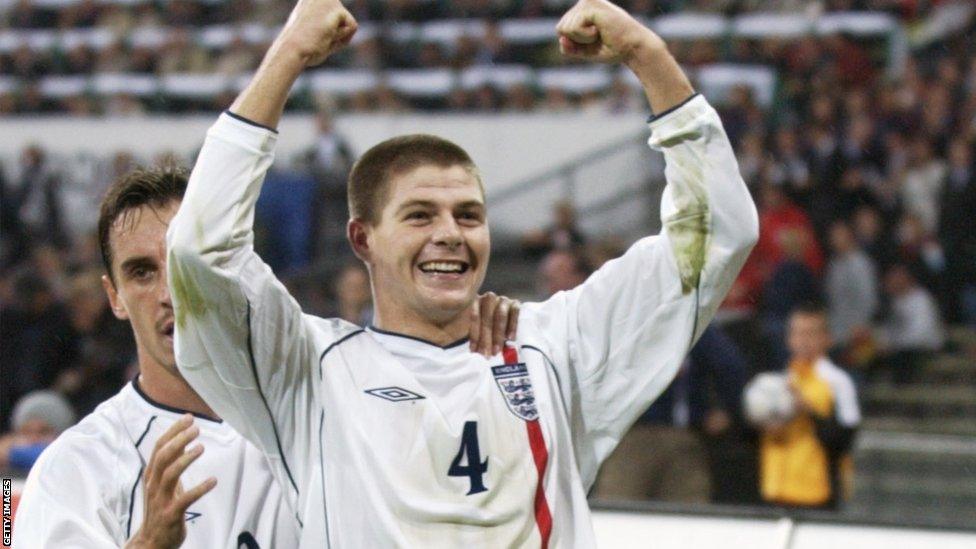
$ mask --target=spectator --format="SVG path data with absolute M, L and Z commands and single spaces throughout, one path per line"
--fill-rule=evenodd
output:
M 931 354 L 941 349 L 944 343 L 944 332 L 936 303 L 931 294 L 917 283 L 915 278 L 905 265 L 897 264 L 890 268 L 885 275 L 885 291 L 891 298 L 888 314 L 876 333 L 882 352 L 879 367 L 887 369 L 895 382 L 901 384 L 913 381 L 917 372 Z
M 548 297 L 560 291 L 570 290 L 583 282 L 590 275 L 590 270 L 587 266 L 583 257 L 575 251 L 566 249 L 556 249 L 551 251 L 543 258 L 539 270 L 539 280 L 542 295 Z
M 789 199 L 782 188 L 767 183 L 761 190 L 760 225 L 761 229 L 760 238 L 752 257 L 759 263 L 762 272 L 768 274 L 773 272 L 786 255 L 786 244 L 802 246 L 803 251 L 801 260 L 814 274 L 819 275 L 823 267 L 823 256 L 808 216 L 805 212 Z
M 718 327 L 710 326 L 696 344 L 673 382 L 629 431 L 602 467 L 592 495 L 598 498 L 624 500 L 653 500 L 679 502 L 748 501 L 755 485 L 745 489 L 740 481 L 749 479 L 749 465 L 743 472 L 740 460 L 732 459 L 731 453 L 741 454 L 741 435 L 738 431 L 739 403 L 747 375 L 747 364 L 733 342 Z M 725 478 L 732 467 L 737 478 Z
M 883 270 L 894 260 L 895 252 L 894 245 L 886 231 L 879 209 L 869 206 L 858 208 L 853 217 L 853 230 L 859 247 L 864 250 L 876 266 Z
M 946 262 L 945 280 L 948 300 L 946 309 L 948 321 L 964 321 L 976 328 L 976 214 L 976 168 L 973 161 L 972 145 L 958 137 L 950 143 L 948 154 L 949 165 L 941 199 L 939 239 L 943 246 Z
M 373 315 L 372 306 L 372 298 L 368 275 L 362 264 L 357 261 L 345 264 L 338 274 L 335 279 L 335 290 L 337 311 L 336 316 L 345 320 L 361 326 L 367 326 L 371 324 Z
M 766 340 L 767 353 L 765 358 L 768 362 L 764 367 L 770 369 L 777 369 L 782 367 L 788 359 L 786 336 L 786 329 L 788 318 L 792 311 L 802 303 L 819 301 L 821 297 L 820 283 L 817 277 L 803 260 L 807 248 L 812 241 L 799 232 L 788 231 L 781 235 L 781 245 L 784 256 L 774 267 L 762 289 L 762 297 L 759 317 L 761 330 Z
M 788 322 L 790 359 L 787 371 L 797 404 L 796 416 L 784 424 L 769 426 L 762 429 L 760 447 L 760 491 L 763 500 L 771 504 L 792 507 L 823 508 L 837 508 L 846 494 L 852 478 L 853 466 L 849 453 L 857 427 L 861 419 L 855 386 L 850 377 L 826 356 L 830 341 L 827 315 L 824 310 L 813 306 L 802 306 L 793 311 Z
M 554 204 L 552 212 L 553 218 L 552 225 L 545 229 L 526 233 L 522 238 L 522 246 L 530 255 L 540 256 L 552 249 L 565 250 L 571 249 L 585 244 L 586 239 L 576 222 L 576 211 L 573 205 L 567 201 L 559 201 Z
M 905 211 L 915 216 L 920 220 L 925 233 L 934 234 L 938 227 L 939 200 L 946 173 L 946 167 L 944 162 L 935 157 L 932 144 L 927 137 L 920 135 L 913 140 L 911 145 L 909 165 L 903 175 L 901 183 L 901 199 L 904 205 Z
M 60 194 L 61 178 L 51 167 L 43 149 L 35 145 L 30 145 L 21 153 L 20 173 L 6 197 L 11 203 L 10 207 L 16 212 L 18 222 L 24 229 L 29 238 L 36 240 L 45 240 L 64 244 L 64 235 L 61 223 L 62 215 L 62 207 Z
M 830 244 L 833 253 L 828 265 L 825 281 L 825 291 L 828 305 L 830 333 L 835 346 L 844 349 L 852 342 L 852 336 L 869 331 L 873 317 L 877 311 L 879 299 L 876 268 L 871 260 L 859 246 L 850 227 L 844 221 L 837 221 L 830 228 Z
M 33 272 L 27 269 L 21 274 L 14 287 L 14 302 L 2 312 L 3 321 L 0 325 L 0 361 L 3 365 L 5 379 L 3 385 L 5 396 L 3 404 L 16 402 L 22 396 L 32 391 L 51 387 L 64 371 L 73 364 L 77 356 L 77 340 L 74 336 L 65 305 L 57 300 L 50 286 Z M 3 410 L 2 416 L 7 419 L 9 410 Z
M 346 180 L 354 160 L 354 154 L 348 143 L 336 129 L 330 107 L 324 107 L 319 110 L 316 116 L 317 132 L 313 145 L 306 153 L 306 158 L 317 185 L 317 189 L 310 221 L 313 235 L 311 254 L 314 259 L 342 254 L 346 249 L 345 233 L 348 216 L 346 190 Z
M 0 470 L 13 469 L 26 473 L 43 450 L 62 432 L 75 422 L 75 414 L 65 399 L 57 392 L 45 390 L 37 390 L 24 395 L 13 408 L 12 431 L 0 437 Z

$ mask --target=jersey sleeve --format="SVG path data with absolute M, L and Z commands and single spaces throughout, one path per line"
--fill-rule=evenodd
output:
M 29 473 L 18 508 L 13 529 L 13 547 L 19 549 L 50 548 L 118 548 L 125 544 L 125 535 L 120 519 L 122 510 L 115 508 L 120 504 L 112 489 L 118 487 L 113 481 L 118 473 L 114 471 L 115 457 L 99 450 L 100 446 L 68 435 L 64 435 L 43 452 Z
M 177 215 L 173 219 L 167 233 L 169 282 L 176 320 L 175 351 L 180 372 L 216 413 L 266 454 L 293 509 L 301 509 L 303 496 L 300 488 L 310 476 L 312 432 L 318 413 L 313 369 L 316 363 L 310 327 L 299 306 L 254 250 L 254 211 L 264 177 L 272 162 L 277 134 L 224 112 L 208 132 Z
M 570 417 L 574 448 L 585 485 L 590 486 L 600 463 L 609 455 L 625 431 L 670 383 L 687 353 L 712 318 L 758 238 L 758 215 L 749 193 L 740 176 L 734 154 L 716 111 L 699 95 L 651 123 L 650 147 L 664 153 L 666 184 L 661 205 L 662 233 L 638 241 L 622 257 L 607 263 L 574 290 L 559 293 L 543 303 L 525 305 L 522 316 L 532 324 L 552 354 L 552 363 L 559 381 L 564 410 Z

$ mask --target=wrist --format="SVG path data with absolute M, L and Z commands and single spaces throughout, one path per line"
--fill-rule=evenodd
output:
M 642 26 L 635 37 L 623 62 L 639 79 L 643 80 L 651 75 L 656 69 L 672 57 L 665 42 L 650 30 Z
M 139 530 L 125 543 L 124 549 L 149 549 L 151 546 L 144 536 L 141 530 Z
M 295 78 L 306 68 L 314 53 L 304 45 L 286 36 L 279 36 L 271 45 L 262 63 L 265 67 L 272 68 L 281 75 L 294 74 Z

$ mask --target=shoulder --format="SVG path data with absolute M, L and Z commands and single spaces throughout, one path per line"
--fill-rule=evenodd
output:
M 855 387 L 852 379 L 848 373 L 834 363 L 829 358 L 823 357 L 816 363 L 817 374 L 835 388 L 839 388 L 846 390 L 854 391 Z
M 838 414 L 838 418 L 842 424 L 853 426 L 860 422 L 860 414 L 856 386 L 848 373 L 825 357 L 821 358 L 816 365 L 818 375 L 826 381 L 830 387 Z
M 101 472 L 110 473 L 118 463 L 120 453 L 124 450 L 125 426 L 117 419 L 119 402 L 117 396 L 101 405 L 76 425 L 63 432 L 42 454 L 31 473 L 36 469 L 47 477 L 64 477 L 65 481 L 72 482 L 77 475 Z
M 363 327 L 339 318 L 325 318 L 307 314 L 303 314 L 304 321 L 311 329 L 314 334 L 316 346 L 321 347 L 322 351 L 361 332 L 366 331 Z
M 74 509 L 79 512 L 85 508 L 100 508 L 113 506 L 126 496 L 122 487 L 127 475 L 124 465 L 126 448 L 123 425 L 112 420 L 111 410 L 103 406 L 63 433 L 45 449 L 32 468 L 25 485 L 23 503 L 28 505 L 47 506 L 47 502 L 56 502 L 59 509 Z M 137 458 L 133 450 L 133 458 Z

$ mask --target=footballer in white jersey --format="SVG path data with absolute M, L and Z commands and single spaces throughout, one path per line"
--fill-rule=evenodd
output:
M 45 450 L 30 471 L 19 506 L 14 530 L 13 547 L 26 549 L 75 547 L 96 548 L 122 548 L 139 529 L 144 519 L 144 469 L 158 438 L 187 412 L 152 401 L 133 381 L 76 425 L 67 430 Z M 297 546 L 299 529 L 295 514 L 289 509 L 262 453 L 224 422 L 199 416 L 194 421 L 201 431 L 196 440 L 207 450 L 182 476 L 181 481 L 188 486 L 196 485 L 211 475 L 217 479 L 215 488 L 185 511 L 186 535 L 182 548 L 245 549 Z
M 318 62 L 350 39 L 356 24 L 339 4 L 325 0 L 301 0 L 250 86 L 208 132 L 182 206 L 167 232 L 170 282 L 177 317 L 176 346 L 180 371 L 213 409 L 270 456 L 285 496 L 303 517 L 302 545 L 309 547 L 593 547 L 595 542 L 585 495 L 600 465 L 638 416 L 671 381 L 687 352 L 713 316 L 758 237 L 757 214 L 717 114 L 702 96 L 696 95 L 658 37 L 607 1 L 583 0 L 560 22 L 561 46 L 567 54 L 627 62 L 644 84 L 656 117 L 650 123 L 650 146 L 665 154 L 667 183 L 660 211 L 665 231 L 636 242 L 623 257 L 606 264 L 578 288 L 523 307 L 515 340 L 489 359 L 446 337 L 459 331 L 457 319 L 439 314 L 462 309 L 480 285 L 487 262 L 487 231 L 481 191 L 467 160 L 446 166 L 435 161 L 393 173 L 385 193 L 381 220 L 370 227 L 353 212 L 349 235 L 355 251 L 369 265 L 376 307 L 376 326 L 363 329 L 343 321 L 307 316 L 253 250 L 253 214 L 264 176 L 272 162 L 278 122 L 288 87 L 303 67 Z M 428 239 L 401 254 L 396 246 L 419 234 Z M 372 149 L 389 150 L 391 140 Z

